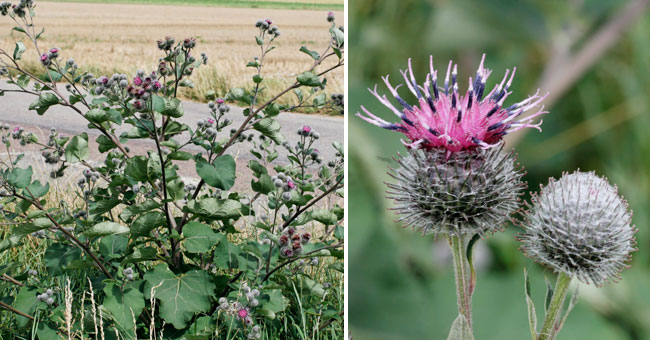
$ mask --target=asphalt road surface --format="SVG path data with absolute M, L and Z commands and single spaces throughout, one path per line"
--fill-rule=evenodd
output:
M 69 135 L 87 132 L 90 137 L 91 158 L 98 158 L 99 154 L 96 151 L 96 146 L 93 142 L 98 134 L 97 130 L 88 130 L 86 120 L 81 118 L 77 112 L 62 106 L 53 106 L 42 116 L 38 116 L 36 112 L 28 109 L 30 103 L 35 100 L 35 96 L 21 93 L 6 93 L 0 99 L 0 123 L 8 123 L 13 127 L 18 125 L 24 127 L 26 131 L 37 131 L 45 135 L 41 140 L 45 140 L 50 128 L 54 127 L 62 134 Z M 343 143 L 344 129 L 344 121 L 342 117 L 335 117 L 289 113 L 281 113 L 276 119 L 282 127 L 281 132 L 292 146 L 300 139 L 296 132 L 304 125 L 309 125 L 321 135 L 320 139 L 316 142 L 315 146 L 326 161 L 334 158 L 336 152 L 331 145 L 335 140 Z M 209 117 L 209 110 L 206 104 L 190 102 L 182 102 L 185 114 L 178 120 L 195 128 L 197 120 Z M 248 142 L 237 144 L 230 149 L 229 153 L 236 157 L 239 163 L 246 163 L 253 157 L 248 150 L 253 146 Z M 126 144 L 137 154 L 141 154 L 154 147 L 153 142 L 144 140 L 129 140 Z M 237 107 L 231 107 L 230 112 L 225 116 L 233 122 L 232 127 L 237 128 L 245 118 L 242 113 L 242 109 Z M 281 156 L 274 162 L 287 163 L 286 152 L 283 147 L 277 147 Z M 0 82 L 0 89 L 10 89 L 14 87 L 4 82 Z M 227 127 L 218 138 L 223 138 L 228 136 L 231 127 Z M 118 134 L 131 128 L 127 123 L 118 129 Z M 195 146 L 188 151 L 202 150 Z M 192 170 L 182 175 L 192 176 Z M 62 93 L 67 92 L 62 88 Z M 255 132 L 255 136 L 260 134 Z

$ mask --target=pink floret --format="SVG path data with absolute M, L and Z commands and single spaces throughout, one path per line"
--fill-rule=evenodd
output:
M 403 143 L 408 147 L 429 149 L 443 148 L 450 152 L 480 148 L 489 148 L 499 144 L 505 134 L 529 127 L 540 129 L 541 121 L 534 123 L 535 119 L 546 112 L 542 107 L 531 115 L 521 118 L 522 113 L 539 106 L 547 95 L 540 96 L 539 91 L 523 101 L 504 107 L 516 69 L 508 76 L 510 72 L 506 70 L 504 77 L 489 93 L 485 94 L 485 83 L 491 71 L 483 67 L 485 56 L 484 54 L 474 80 L 470 76 L 468 90 L 464 95 L 458 94 L 457 65 L 449 64 L 443 85 L 439 86 L 437 80 L 437 70 L 434 71 L 432 57 L 430 61 L 430 72 L 422 86 L 418 85 L 413 74 L 410 58 L 407 71 L 401 71 L 408 89 L 418 100 L 415 105 L 407 104 L 396 91 L 401 85 L 392 88 L 387 76 L 382 78 L 389 90 L 400 106 L 401 110 L 395 107 L 388 99 L 386 95 L 379 95 L 376 87 L 370 91 L 378 100 L 402 120 L 397 123 L 391 123 L 380 118 L 361 106 L 365 115 L 357 113 L 359 117 L 368 122 L 386 129 L 402 132 L 410 140 Z

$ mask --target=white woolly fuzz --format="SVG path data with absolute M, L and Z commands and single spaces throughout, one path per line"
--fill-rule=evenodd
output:
M 628 208 L 627 202 L 619 195 L 616 187 L 609 184 L 605 178 L 598 177 L 594 172 L 565 174 L 558 180 L 551 179 L 546 187 L 542 187 L 538 195 L 534 195 L 526 215 L 526 221 L 523 226 L 525 231 L 519 238 L 522 242 L 522 249 L 526 255 L 541 264 L 549 266 L 558 272 L 563 272 L 585 283 L 592 283 L 599 286 L 611 280 L 615 281 L 620 278 L 621 271 L 626 267 L 635 246 L 634 234 L 636 230 L 631 224 L 632 213 Z

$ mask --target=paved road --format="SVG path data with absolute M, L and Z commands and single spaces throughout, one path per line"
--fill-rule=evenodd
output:
M 60 106 L 53 107 L 42 116 L 38 116 L 35 111 L 28 110 L 29 104 L 34 100 L 34 96 L 20 93 L 6 93 L 0 100 L 0 122 L 24 126 L 27 130 L 40 129 L 47 131 L 52 127 L 65 134 L 74 134 L 86 131 L 91 135 L 98 135 L 97 130 L 88 130 L 86 121 L 75 112 L 67 108 Z M 319 133 L 321 137 L 316 146 L 325 160 L 332 159 L 336 151 L 330 145 L 335 141 L 343 142 L 344 130 L 344 121 L 342 117 L 334 117 L 288 113 L 281 113 L 276 119 L 281 125 L 283 134 L 293 146 L 298 140 L 297 130 L 305 124 L 309 125 Z M 199 119 L 209 117 L 209 111 L 206 104 L 190 102 L 183 102 L 185 114 L 180 121 L 194 127 Z M 238 144 L 231 149 L 231 153 L 238 156 L 239 160 L 246 161 L 252 158 L 249 151 L 251 144 L 247 142 Z M 245 118 L 240 108 L 232 107 L 227 116 L 233 123 L 232 127 L 238 127 Z M 132 149 L 150 149 L 154 144 L 148 141 L 132 140 L 127 143 Z M 280 147 L 280 153 L 279 162 L 286 162 L 286 151 Z M 0 81 L 0 89 L 11 89 L 12 85 Z M 118 131 L 126 131 L 132 127 L 124 124 Z M 222 134 L 227 137 L 228 127 Z

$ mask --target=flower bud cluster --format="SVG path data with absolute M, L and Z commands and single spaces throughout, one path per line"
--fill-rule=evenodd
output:
M 37 141 L 37 137 L 31 132 L 25 133 L 23 127 L 17 126 L 8 134 L 2 136 L 2 143 L 6 145 L 10 145 L 10 141 L 8 137 L 11 136 L 11 139 L 19 141 L 19 144 L 22 146 L 33 143 L 33 142 Z M 1 129 L 6 131 L 10 130 L 10 126 L 8 124 L 4 124 Z
M 276 188 L 283 191 L 281 196 L 282 200 L 287 201 L 291 199 L 291 190 L 295 189 L 296 185 L 292 178 L 288 176 L 285 173 L 281 172 L 276 176 L 272 176 L 272 180 Z
M 258 325 L 254 325 L 254 321 L 251 315 L 251 309 L 256 307 L 260 304 L 257 298 L 260 294 L 259 289 L 251 289 L 246 282 L 244 282 L 238 295 L 242 298 L 235 300 L 230 300 L 226 297 L 222 297 L 218 299 L 219 305 L 218 310 L 231 316 L 239 319 L 248 331 L 247 336 L 248 339 L 257 339 L 261 338 L 261 329 Z
M 333 107 L 339 109 L 339 111 L 341 115 L 344 114 L 344 95 L 342 94 L 332 94 L 331 97 Z
M 24 17 L 30 9 L 34 7 L 34 0 L 21 0 L 18 4 L 12 5 L 8 2 L 3 2 L 0 6 L 0 14 L 5 17 L 8 13 L 9 6 L 11 7 L 14 15 L 18 17 Z
M 45 238 L 46 236 L 46 230 L 42 229 L 31 233 L 30 235 L 33 237 L 38 238 Z
M 308 243 L 311 239 L 311 234 L 308 232 L 297 232 L 295 228 L 290 226 L 290 227 L 285 228 L 279 238 L 279 243 L 281 247 L 280 252 L 281 256 L 289 258 L 299 255 L 302 251 L 303 245 Z
M 164 50 L 167 51 L 171 50 L 174 46 L 175 42 L 175 39 L 172 37 L 168 36 L 163 39 L 157 41 L 157 45 L 160 50 Z
M 44 293 L 37 295 L 37 300 L 40 301 L 44 302 L 48 305 L 50 305 L 54 304 L 55 300 L 54 297 L 54 293 L 52 289 L 47 289 Z
M 37 276 L 38 274 L 38 273 L 35 269 L 32 269 L 28 270 L 28 275 L 31 276 Z
M 11 7 L 12 6 L 11 3 L 5 1 L 5 2 L 0 3 L 0 15 L 5 16 L 8 14 L 9 10 Z
M 129 267 L 130 268 L 127 268 L 123 269 L 122 274 L 124 275 L 125 279 L 129 281 L 133 281 L 134 279 L 134 274 L 133 269 Z
M 261 19 L 256 22 L 255 27 L 259 28 L 261 32 L 262 31 L 266 31 L 269 34 L 273 36 L 274 38 L 280 36 L 281 33 L 276 25 L 272 25 L 272 20 L 267 18 L 265 19 Z
M 45 66 L 49 66 L 54 60 L 58 58 L 60 50 L 57 48 L 51 48 L 48 53 L 45 53 L 40 56 L 40 62 Z
M 135 99 L 132 104 L 136 111 L 143 111 L 145 108 L 145 101 L 150 99 L 152 93 L 158 92 L 162 87 L 161 83 L 157 80 L 157 76 L 156 72 L 152 72 L 149 76 L 145 76 L 145 71 L 139 70 L 134 78 L 133 77 L 132 85 L 127 85 L 126 90 L 130 98 Z

